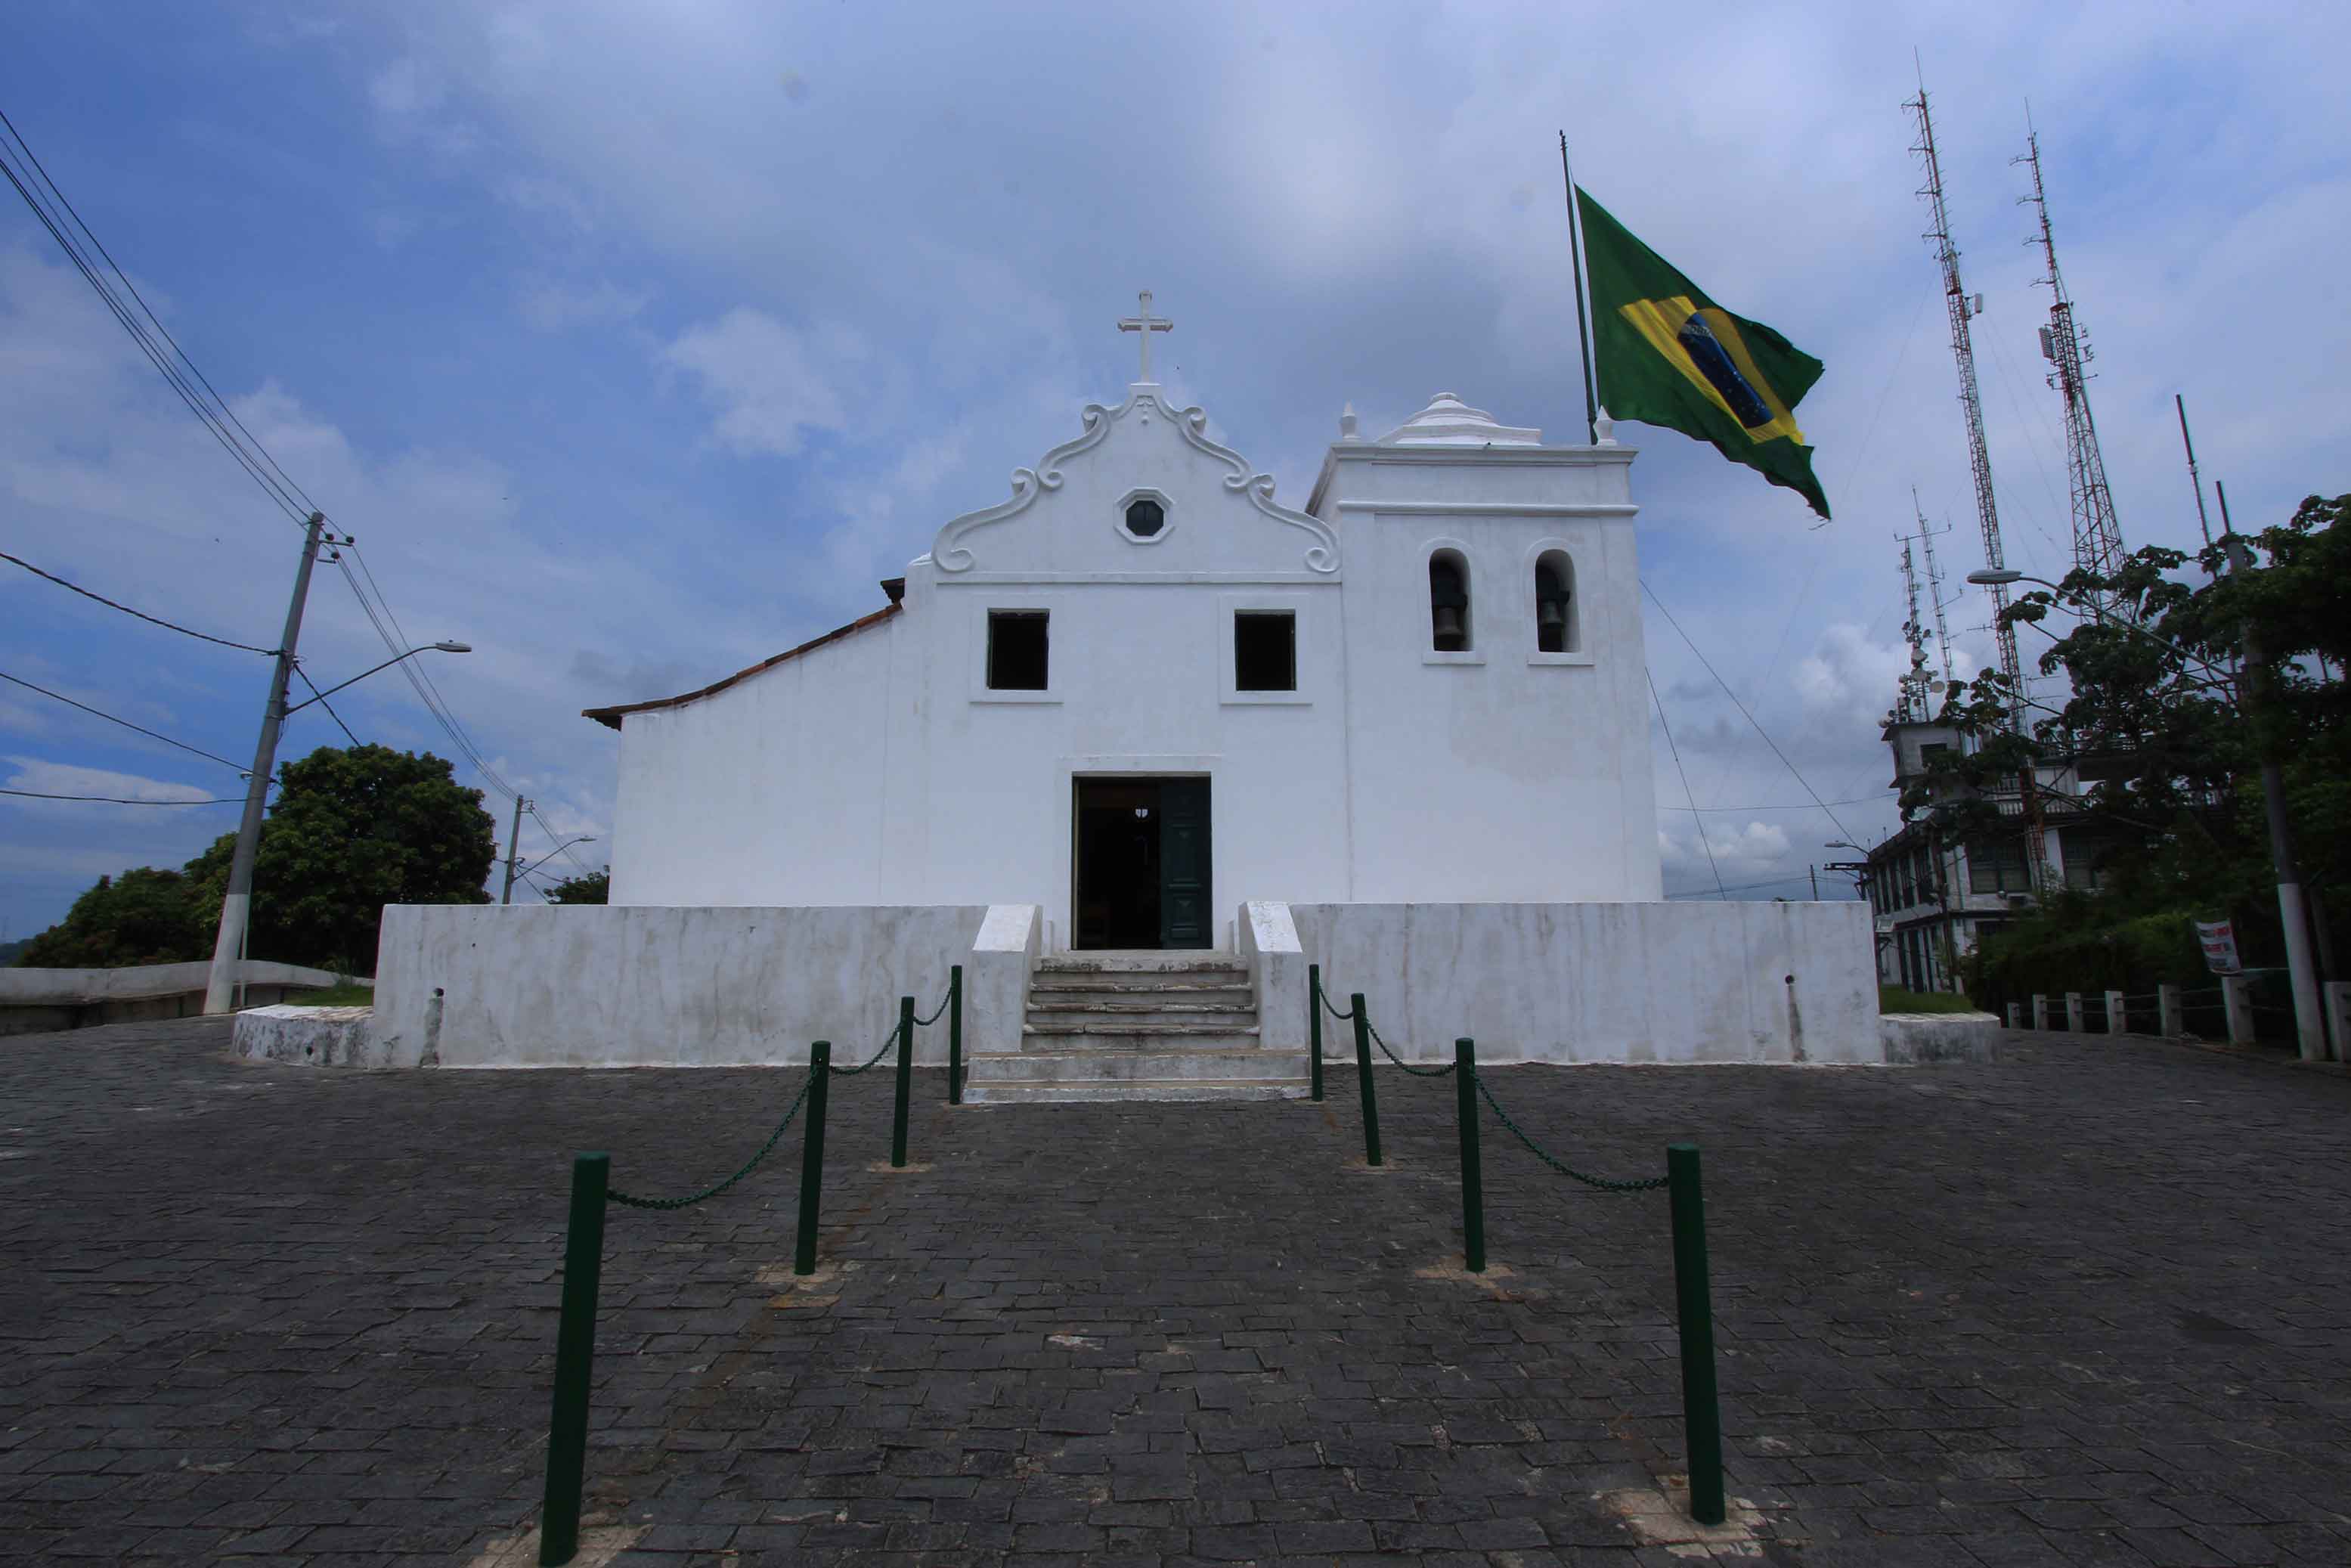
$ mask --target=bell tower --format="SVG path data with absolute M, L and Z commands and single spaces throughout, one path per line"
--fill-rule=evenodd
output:
M 1355 899 L 1472 902 L 1650 901 L 1661 894 L 1629 471 L 1634 455 L 1601 420 L 1594 443 L 1557 446 L 1445 391 L 1383 437 L 1366 441 L 1350 408 L 1324 462 L 1307 510 L 1331 527 L 1346 552 L 1345 610 Z

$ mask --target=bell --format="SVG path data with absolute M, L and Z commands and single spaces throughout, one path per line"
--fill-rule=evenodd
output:
M 1565 624 L 1564 601 L 1548 598 L 1539 604 L 1538 622 L 1540 629 L 1546 630 L 1563 630 Z
M 1458 639 L 1463 633 L 1461 615 L 1458 608 L 1447 606 L 1438 606 L 1434 609 L 1433 630 L 1437 640 Z

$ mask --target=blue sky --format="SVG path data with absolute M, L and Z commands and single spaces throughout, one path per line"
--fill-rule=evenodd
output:
M 1176 323 L 1165 377 L 1298 504 L 1348 401 L 1382 432 L 1442 390 L 1566 440 L 1582 416 L 1554 133 L 1574 138 L 1581 178 L 1633 229 L 1731 308 L 1772 324 L 1829 365 L 1801 411 L 1837 520 L 1816 529 L 1801 503 L 1675 434 L 1630 425 L 1646 578 L 1821 795 L 1865 839 L 1894 824 L 1876 728 L 1902 660 L 1896 551 L 1915 486 L 1942 539 L 1963 668 L 1985 660 L 1984 606 L 1958 580 L 1980 562 L 1944 323 L 1903 102 L 1922 53 L 1969 288 L 1988 296 L 1977 346 L 2011 565 L 2055 576 L 2067 556 L 2059 412 L 2033 339 L 2045 312 L 2015 155 L 2032 104 L 2066 272 L 2099 354 L 2093 392 L 2126 544 L 2195 539 L 2169 398 L 2187 392 L 2207 473 L 2226 478 L 2241 525 L 2280 520 L 2304 493 L 2351 490 L 2345 111 L 2330 71 L 2351 37 L 2340 7 L 2129 5 L 1177 7 L 669 5 L 68 5 L 16 6 L 0 102 L 176 336 L 292 476 L 354 535 L 410 634 L 474 643 L 432 674 L 484 753 L 562 832 L 610 839 L 615 738 L 577 711 L 698 685 L 862 612 L 946 517 L 985 504 L 1131 374 L 1132 343 L 1110 327 L 1145 286 Z M 299 537 L 177 402 L 20 204 L 0 214 L 0 547 L 115 598 L 243 643 L 274 643 Z M 0 668 L 230 759 L 249 757 L 266 664 L 136 623 L 0 564 Z M 1672 631 L 1652 613 L 1647 654 L 1727 883 L 1797 894 L 1834 831 Z M 234 824 L 234 807 L 116 807 L 0 799 L 0 931 L 28 936 L 102 872 L 182 862 Z M 0 785 L 162 799 L 235 794 L 236 772 L 0 685 Z M 301 646 L 322 685 L 382 656 L 350 593 L 322 574 Z M 450 751 L 405 683 L 386 673 L 336 699 L 363 739 Z M 1669 891 L 1712 885 L 1685 810 L 1663 811 Z M 315 707 L 294 719 L 283 756 L 341 737 Z M 1661 742 L 1659 800 L 1687 803 Z

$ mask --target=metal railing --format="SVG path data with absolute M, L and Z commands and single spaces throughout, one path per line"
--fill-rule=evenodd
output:
M 1719 1405 L 1714 1348 L 1699 1150 L 1694 1143 L 1668 1145 L 1665 1176 L 1643 1178 L 1610 1178 L 1578 1171 L 1542 1147 L 1509 1115 L 1478 1071 L 1474 1040 L 1457 1038 L 1452 1061 L 1441 1067 L 1415 1068 L 1388 1045 L 1372 1023 L 1364 993 L 1351 993 L 1345 1012 L 1331 1006 L 1322 987 L 1319 964 L 1310 966 L 1311 1053 L 1314 1062 L 1313 1096 L 1321 1098 L 1321 1022 L 1323 1010 L 1353 1026 L 1366 1168 L 1384 1164 L 1370 1051 L 1374 1042 L 1392 1063 L 1415 1078 L 1454 1078 L 1465 1266 L 1469 1273 L 1483 1273 L 1487 1266 L 1483 1167 L 1479 1105 L 1480 1100 L 1521 1145 L 1553 1172 L 1598 1191 L 1626 1194 L 1668 1188 L 1692 1519 L 1702 1524 L 1719 1524 L 1725 1519 Z
M 545 1568 L 569 1563 L 577 1552 L 597 1312 L 606 1219 L 610 1206 L 661 1212 L 676 1211 L 716 1198 L 740 1183 L 765 1161 L 804 1107 L 806 1111 L 792 1272 L 803 1278 L 815 1272 L 830 1082 L 863 1074 L 896 1047 L 891 1167 L 904 1169 L 907 1165 L 914 1030 L 946 1016 L 950 1021 L 950 1103 L 961 1103 L 962 967 L 953 966 L 946 993 L 927 1019 L 916 1015 L 913 996 L 900 997 L 896 1022 L 870 1058 L 852 1068 L 832 1065 L 831 1041 L 812 1041 L 805 1078 L 789 1110 L 750 1159 L 727 1176 L 683 1197 L 647 1197 L 611 1187 L 610 1153 L 582 1153 L 574 1157 L 564 1265 L 538 1562 Z

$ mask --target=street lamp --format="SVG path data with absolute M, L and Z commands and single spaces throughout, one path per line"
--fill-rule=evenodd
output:
M 2327 1055 L 2326 1037 L 2291 822 L 2286 811 L 2281 767 L 2256 734 L 2256 740 L 2296 1019 L 2299 1053 L 2304 1061 L 2324 1061 Z M 2243 671 L 2235 677 L 2239 713 L 2247 711 L 2252 673 L 2263 664 L 2250 623 L 2242 635 Z M 2094 603 L 2087 606 L 2102 619 L 2126 628 L 2211 672 L 2215 666 L 2134 622 L 2111 615 Z M 2006 568 L 1968 573 L 1969 583 L 2000 587 L 2021 580 L 2034 582 L 2059 593 L 2065 591 L 2058 586 Z M 2250 554 L 2232 532 L 2224 540 L 2231 546 L 2231 576 L 2251 567 Z M 2344 1042 L 2337 1041 L 2336 1056 L 2344 1055 Z
M 290 708 L 286 701 L 311 565 L 319 544 L 322 517 L 314 513 L 271 683 L 221 914 L 205 997 L 204 1012 L 209 1015 L 230 1011 L 249 917 L 251 883 L 268 784 L 274 771 L 275 753 L 282 724 L 287 716 L 392 664 L 423 652 L 471 653 L 470 644 L 450 641 L 412 648 Z
M 296 712 L 401 661 L 424 652 L 435 651 L 456 654 L 470 653 L 473 650 L 471 645 L 461 642 L 445 640 L 410 649 L 333 686 L 314 693 L 311 697 L 285 708 L 281 716 L 287 716 Z
M 2095 602 L 2086 602 L 2083 605 L 2099 619 L 2137 632 L 2169 651 L 2217 675 L 2226 674 L 2210 663 L 2175 643 L 2156 634 L 2137 623 L 2112 614 Z M 1965 580 L 1971 584 L 1989 587 L 2009 586 L 2021 581 L 2032 583 L 2061 594 L 2065 591 L 2060 585 L 2009 569 L 1988 569 L 1968 573 Z
M 510 904 L 513 882 L 517 875 L 527 876 L 574 844 L 597 842 L 593 835 L 583 835 L 563 841 L 553 851 L 527 865 L 518 864 L 516 857 L 510 854 L 507 860 L 507 871 L 500 902 L 504 904 Z

